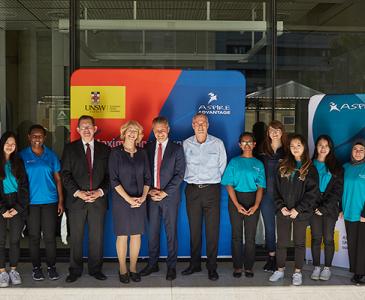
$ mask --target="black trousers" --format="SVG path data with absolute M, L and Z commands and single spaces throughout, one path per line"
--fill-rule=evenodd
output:
M 320 261 L 322 239 L 324 243 L 325 265 L 327 267 L 331 267 L 334 254 L 334 233 L 335 225 L 337 220 L 335 218 L 328 216 L 319 216 L 315 214 L 312 217 L 310 222 L 312 239 L 311 242 L 311 249 L 313 261 L 313 266 L 320 266 Z
M 288 217 L 283 216 L 281 212 L 278 212 L 277 217 L 277 250 L 276 254 L 277 266 L 279 268 L 284 268 L 287 256 L 287 249 L 291 240 L 292 225 L 293 227 L 293 236 L 295 252 L 295 269 L 302 269 L 304 264 L 305 254 L 306 229 L 309 222 L 309 220 L 303 220 L 291 219 L 288 215 Z
M 350 268 L 350 272 L 359 275 L 365 275 L 365 223 L 345 221 L 345 223 L 347 238 L 348 249 Z
M 168 251 L 167 266 L 169 269 L 176 268 L 178 244 L 177 235 L 177 219 L 179 204 L 179 195 L 174 195 L 177 197 L 172 197 L 168 196 L 161 201 L 154 201 L 148 198 L 148 220 L 149 225 L 148 229 L 149 247 L 149 265 L 153 266 L 157 264 L 160 253 L 160 241 L 161 219 L 164 225 L 167 238 Z
M 203 218 L 205 223 L 206 245 L 207 262 L 206 265 L 208 270 L 216 270 L 217 266 L 218 241 L 219 239 L 220 209 L 220 184 L 203 185 L 202 189 L 196 185 L 188 184 L 185 191 L 187 212 L 188 216 L 190 231 L 190 237 L 191 265 L 193 267 L 200 267 L 201 263 L 202 230 Z
M 103 253 L 104 221 L 106 209 L 105 208 L 101 209 L 91 203 L 85 205 L 84 209 L 69 209 L 70 236 L 71 240 L 70 251 L 70 267 L 69 269 L 70 273 L 81 276 L 83 269 L 83 245 L 85 224 L 88 224 L 88 244 L 89 248 L 88 263 L 88 271 L 91 275 L 101 271 L 103 260 Z
M 57 203 L 52 204 L 36 205 L 30 205 L 29 212 L 28 224 L 29 232 L 29 236 L 30 254 L 33 267 L 41 267 L 40 246 L 41 232 L 43 232 L 43 241 L 45 246 L 46 254 L 46 262 L 48 267 L 55 265 L 56 261 L 56 239 L 57 213 Z
M 7 233 L 7 226 L 9 223 L 9 261 L 10 267 L 16 267 L 18 263 L 20 252 L 20 243 L 21 233 L 24 226 L 24 221 L 22 217 L 18 214 L 13 217 L 9 219 L 5 219 L 1 214 L 0 217 L 0 269 L 5 268 L 6 265 L 5 260 L 5 252 Z
M 246 270 L 252 270 L 254 264 L 256 245 L 255 241 L 257 225 L 259 218 L 260 212 L 259 208 L 252 216 L 246 216 L 238 212 L 237 209 L 230 199 L 228 205 L 230 219 L 232 230 L 232 245 L 231 243 L 233 265 L 234 269 L 241 269 L 243 265 Z M 246 193 L 236 192 L 238 202 L 246 209 L 248 209 L 255 204 L 256 192 L 250 193 Z M 245 246 L 243 252 L 243 222 L 244 224 Z

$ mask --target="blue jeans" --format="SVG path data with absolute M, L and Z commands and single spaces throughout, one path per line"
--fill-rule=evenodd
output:
M 265 230 L 265 235 L 266 249 L 270 252 L 275 252 L 276 250 L 276 234 L 275 230 L 276 228 L 275 223 L 276 207 L 273 198 L 269 193 L 265 193 L 261 202 L 260 207 L 260 208 L 263 218 Z

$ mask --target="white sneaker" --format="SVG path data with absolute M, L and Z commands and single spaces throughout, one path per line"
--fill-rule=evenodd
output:
M 321 270 L 319 266 L 315 266 L 313 271 L 311 275 L 311 279 L 314 280 L 319 280 L 320 278 Z
M 273 282 L 277 282 L 279 280 L 284 278 L 284 271 L 276 271 L 270 276 L 269 281 Z
M 298 286 L 302 285 L 302 273 L 300 272 L 295 272 L 292 276 L 292 283 L 294 286 Z
M 13 285 L 18 285 L 22 283 L 21 277 L 18 271 L 12 269 L 9 273 L 9 276 L 11 281 Z
M 329 267 L 324 267 L 324 268 L 320 274 L 320 275 L 319 279 L 322 280 L 326 281 L 330 279 L 331 275 L 331 272 Z
M 0 275 L 0 287 L 8 287 L 9 285 L 9 276 L 7 272 L 1 272 Z

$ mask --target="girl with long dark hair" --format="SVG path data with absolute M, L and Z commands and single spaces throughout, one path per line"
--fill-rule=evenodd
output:
M 321 194 L 317 202 L 314 215 L 312 217 L 310 222 L 312 239 L 311 246 L 314 269 L 311 276 L 312 280 L 329 280 L 331 276 L 330 268 L 332 264 L 332 260 L 334 255 L 334 228 L 339 215 L 343 189 L 343 168 L 337 160 L 334 153 L 334 147 L 331 138 L 327 135 L 321 135 L 316 140 L 313 158 L 313 163 L 317 170 L 319 175 L 319 187 Z M 320 256 L 322 239 L 324 243 L 325 264 L 322 272 L 320 265 Z
M 287 136 L 283 125 L 280 121 L 274 120 L 267 126 L 265 139 L 258 157 L 264 164 L 267 184 L 264 195 L 260 205 L 260 208 L 264 223 L 265 231 L 265 242 L 268 253 L 267 263 L 263 267 L 265 271 L 272 272 L 276 271 L 276 261 L 275 257 L 276 245 L 275 219 L 276 207 L 274 201 L 274 184 L 279 160 L 283 159 L 285 155 L 285 148 L 287 144 Z
M 294 135 L 289 139 L 290 150 L 284 159 L 279 163 L 279 167 L 275 183 L 275 201 L 277 209 L 277 235 L 278 235 L 276 256 L 278 268 L 270 278 L 270 281 L 274 282 L 284 278 L 285 263 L 292 230 L 293 226 L 293 234 L 295 253 L 295 268 L 292 280 L 293 285 L 302 285 L 302 275 L 301 270 L 304 264 L 305 252 L 305 248 L 306 228 L 313 213 L 316 202 L 319 196 L 318 181 L 318 173 L 311 161 L 309 155 L 308 146 L 304 138 L 300 135 Z
M 16 137 L 14 133 L 8 131 L 3 134 L 0 140 L 0 287 L 8 287 L 10 282 L 14 285 L 22 284 L 21 277 L 17 269 L 20 251 L 20 240 L 26 214 L 26 210 L 29 202 L 28 193 L 28 182 L 23 163 L 17 154 L 17 146 Z M 9 257 L 10 269 L 9 273 L 6 272 L 5 263 L 5 249 L 7 230 L 9 224 Z

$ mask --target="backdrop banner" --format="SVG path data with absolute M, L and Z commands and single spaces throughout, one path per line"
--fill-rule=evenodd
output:
M 317 138 L 322 134 L 327 134 L 332 138 L 334 143 L 336 156 L 343 163 L 349 161 L 350 157 L 352 143 L 358 138 L 365 138 L 365 94 L 345 94 L 341 95 L 316 95 L 311 98 L 309 104 L 308 129 L 308 142 L 311 155 L 314 150 L 314 145 Z M 349 267 L 346 233 L 343 219 L 339 219 L 336 224 L 335 231 L 335 253 L 333 261 L 334 266 Z M 312 260 L 310 248 L 310 230 L 308 227 L 307 232 L 307 243 L 306 260 Z M 324 256 L 322 252 L 321 262 L 323 263 Z
M 138 69 L 80 69 L 73 73 L 71 80 L 71 141 L 79 138 L 76 130 L 78 117 L 85 114 L 95 117 L 98 128 L 95 138 L 107 144 L 112 147 L 120 145 L 119 130 L 122 124 L 129 120 L 137 120 L 144 128 L 144 141 L 153 139 L 152 126 L 152 119 L 159 115 L 168 117 L 170 125 L 170 138 L 178 143 L 194 134 L 191 126 L 194 113 L 201 112 L 207 115 L 209 119 L 209 133 L 223 140 L 226 148 L 228 159 L 239 154 L 238 137 L 244 129 L 245 97 L 245 90 L 246 82 L 244 76 L 238 71 L 193 71 L 171 70 Z M 222 186 L 219 252 L 219 256 L 231 256 L 231 230 L 228 213 L 228 195 Z M 189 227 L 186 211 L 184 190 L 185 184 L 181 185 L 181 200 L 178 219 L 178 254 L 180 256 L 190 256 L 190 244 Z M 104 253 L 105 257 L 116 257 L 115 240 L 112 223 L 111 201 L 106 217 Z M 162 226 L 161 231 L 161 256 L 167 256 L 166 237 Z M 148 256 L 148 237 L 144 234 L 140 256 Z M 87 244 L 85 239 L 84 248 L 87 256 Z M 206 239 L 203 235 L 203 245 Z M 206 248 L 203 246 L 203 256 Z

